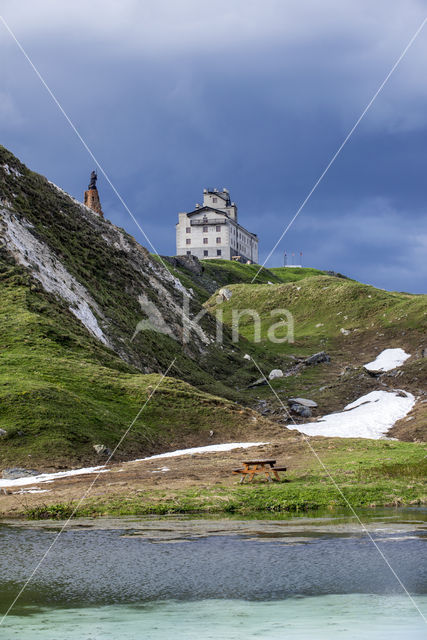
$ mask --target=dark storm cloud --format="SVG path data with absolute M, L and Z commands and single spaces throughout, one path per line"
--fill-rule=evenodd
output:
M 422 20 L 424 3 L 356 2 L 269 1 L 199 2 L 191 1 L 58 3 L 42 0 L 38 2 L 4 3 L 7 20 L 160 253 L 174 253 L 176 212 L 192 209 L 205 186 L 227 187 L 238 204 L 242 223 L 261 237 L 261 260 L 266 256 L 359 115 Z M 427 120 L 425 74 L 426 31 L 422 33 L 269 263 L 281 265 L 283 250 L 304 252 L 304 264 L 337 270 L 384 288 L 424 291 L 426 246 L 425 191 Z M 2 142 L 33 168 L 39 171 L 80 199 L 94 164 L 3 27 L 0 44 L 2 54 L 0 108 Z M 109 218 L 146 242 L 105 181 L 98 181 L 104 208 Z

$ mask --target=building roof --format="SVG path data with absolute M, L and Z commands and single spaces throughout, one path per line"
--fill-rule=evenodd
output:
M 252 236 L 257 239 L 258 238 L 257 234 L 249 231 L 235 220 L 231 217 L 230 217 L 226 211 L 217 209 L 209 206 L 205 206 L 197 208 L 193 211 L 186 213 L 187 217 L 191 217 L 202 212 L 212 211 L 218 214 L 222 215 L 237 226 Z
M 192 211 L 187 213 L 187 217 L 188 215 L 189 217 L 204 211 L 212 211 L 219 214 L 223 215 L 231 220 L 231 219 L 227 212 L 223 210 L 208 206 L 204 206 L 196 209 Z

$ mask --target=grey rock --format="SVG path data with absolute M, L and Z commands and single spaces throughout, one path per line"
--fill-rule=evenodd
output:
M 297 397 L 299 398 L 291 398 L 288 400 L 288 404 L 292 405 L 293 404 L 299 404 L 303 406 L 311 408 L 315 408 L 319 406 L 318 405 L 315 401 L 309 399 L 301 398 Z
M 269 379 L 272 380 L 274 379 L 283 377 L 283 371 L 280 369 L 273 369 L 269 374 Z
M 7 435 L 7 431 L 3 429 L 0 428 L 0 437 Z
M 186 256 L 179 256 L 169 257 L 163 256 L 163 259 L 172 264 L 172 266 L 185 268 L 187 270 L 196 275 L 201 275 L 203 271 L 203 266 L 200 262 L 196 256 L 190 255 L 189 256 L 185 255 Z
M 40 475 L 40 472 L 36 470 L 17 467 L 15 468 L 7 468 L 3 470 L 2 474 L 2 478 L 5 479 L 12 480 L 24 477 Z
M 111 455 L 111 451 L 109 448 L 102 444 L 94 444 L 93 447 L 98 455 L 108 456 Z
M 262 377 L 257 380 L 249 385 L 248 384 L 248 388 L 251 388 L 257 386 L 266 385 L 267 383 L 267 381 L 265 377 Z
M 349 279 L 348 277 L 338 272 L 332 271 L 333 270 L 328 270 L 324 272 L 327 273 L 325 274 L 339 278 L 345 279 Z
M 400 389 L 396 390 L 396 395 L 400 397 L 404 397 L 404 398 L 408 397 L 408 394 L 404 391 Z
M 330 362 L 331 359 L 330 356 L 323 351 L 320 352 L 312 355 L 304 360 L 304 364 L 307 366 L 316 365 L 323 362 Z
M 291 408 L 291 411 L 301 416 L 302 417 L 307 418 L 311 417 L 312 413 L 310 408 L 297 403 L 292 405 L 291 404 L 290 410 Z
M 232 291 L 225 287 L 223 288 L 222 288 L 218 291 L 217 300 L 218 303 L 222 301 L 227 301 L 231 299 L 232 295 Z

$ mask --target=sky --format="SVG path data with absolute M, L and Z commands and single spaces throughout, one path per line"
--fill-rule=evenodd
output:
M 202 198 L 203 188 L 228 188 L 239 209 L 239 222 L 260 237 L 260 263 L 264 261 L 427 14 L 427 0 L 161 0 L 1 0 L 0 13 L 152 243 L 152 248 L 102 174 L 97 183 L 105 216 L 135 236 L 143 244 L 165 256 L 175 254 L 175 227 L 178 211 L 191 211 Z M 425 293 L 427 280 L 426 152 L 427 140 L 427 23 L 265 266 L 282 266 L 284 253 L 303 253 L 302 265 L 336 271 L 384 289 Z M 0 21 L 0 141 L 34 171 L 38 171 L 82 201 L 94 162 L 4 25 Z

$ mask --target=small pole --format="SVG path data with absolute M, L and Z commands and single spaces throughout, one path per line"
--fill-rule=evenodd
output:
M 302 259 L 303 253 L 304 252 L 300 251 L 300 264 L 302 268 Z

